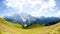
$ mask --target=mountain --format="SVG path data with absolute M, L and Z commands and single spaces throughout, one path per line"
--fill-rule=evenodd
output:
M 47 25 L 51 25 L 55 24 L 60 21 L 60 18 L 58 17 L 43 17 L 45 16 L 40 17 L 36 18 L 38 17 L 34 17 L 30 15 L 25 13 L 20 13 L 22 14 L 15 14 L 11 16 L 8 16 L 4 17 L 5 20 L 13 23 L 18 23 L 24 26 L 29 26 L 33 24 L 38 24 Z
M 4 19 L 10 22 L 16 23 L 20 23 L 23 22 L 19 14 L 15 14 L 11 16 L 5 16 Z
M 38 24 L 47 25 L 45 26 L 56 24 L 58 22 L 60 22 L 60 18 L 58 17 L 43 17 L 45 16 L 38 18 L 36 20 Z
M 34 23 L 35 19 L 36 21 L 35 17 L 32 17 L 31 15 L 24 13 L 20 14 L 15 14 L 11 16 L 7 16 L 3 17 L 5 20 L 10 22 L 22 24 L 24 27 L 25 23 L 27 25 L 32 25 L 30 24 Z

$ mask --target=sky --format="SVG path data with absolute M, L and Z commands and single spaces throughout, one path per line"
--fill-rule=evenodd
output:
M 52 16 L 56 17 L 60 17 L 60 0 L 0 0 L 0 17 L 8 16 L 18 13 L 16 14 L 22 13 L 26 13 L 32 15 L 30 16 L 39 17 L 43 16 L 48 17 L 52 17 Z

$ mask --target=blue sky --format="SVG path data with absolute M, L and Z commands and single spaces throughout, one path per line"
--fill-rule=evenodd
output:
M 5 0 L 0 0 L 0 17 L 6 16 L 9 15 L 16 13 L 16 10 L 15 10 L 11 8 L 8 9 L 6 5 L 4 3 Z
M 27 0 L 29 1 L 25 0 L 0 0 L 0 17 L 7 16 L 17 13 L 21 13 L 21 12 L 30 14 L 30 15 L 39 17 L 42 16 L 51 17 L 52 16 L 56 16 L 60 17 L 59 14 L 60 16 L 60 0 Z

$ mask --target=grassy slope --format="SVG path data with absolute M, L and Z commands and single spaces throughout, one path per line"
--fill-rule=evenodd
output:
M 23 29 L 21 25 L 19 24 L 14 24 L 6 21 L 1 18 L 0 19 L 0 34 L 60 34 L 60 23 L 54 24 L 56 25 L 47 26 L 43 26 L 38 24 L 34 25 L 31 26 L 26 29 Z

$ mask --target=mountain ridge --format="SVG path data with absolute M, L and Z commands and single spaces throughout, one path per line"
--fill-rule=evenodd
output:
M 32 16 L 28 14 L 23 14 L 25 13 L 21 14 L 17 14 L 7 17 L 8 16 L 4 17 L 5 20 L 10 22 L 22 24 L 24 26 L 25 25 L 29 26 L 33 24 L 37 24 L 46 25 L 51 25 L 56 23 L 60 21 L 60 18 L 58 17 L 44 17 L 44 16 L 37 18 Z

